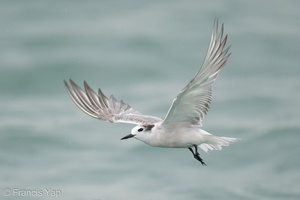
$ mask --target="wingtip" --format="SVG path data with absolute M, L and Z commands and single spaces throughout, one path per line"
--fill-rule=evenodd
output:
M 85 80 L 83 81 L 84 87 L 86 91 L 91 90 L 91 88 Z
M 214 20 L 214 24 L 218 24 L 218 17 L 215 17 Z
M 72 86 L 76 85 L 74 81 L 70 78 L 69 81 Z
M 213 26 L 213 30 L 217 33 L 219 32 L 219 21 L 218 17 L 215 17 Z M 225 28 L 224 29 L 225 26 L 223 22 L 221 25 L 221 29 L 220 33 L 223 33 Z
M 217 29 L 218 31 L 218 22 L 219 24 L 218 19 L 219 18 L 215 17 L 213 26 L 213 30 L 217 30 L 215 31 L 218 32 Z
M 65 86 L 68 85 L 65 79 L 63 81 Z

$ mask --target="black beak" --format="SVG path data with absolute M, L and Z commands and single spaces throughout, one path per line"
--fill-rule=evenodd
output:
M 135 136 L 136 135 L 130 134 L 128 135 L 127 135 L 120 139 L 122 140 L 131 138 Z

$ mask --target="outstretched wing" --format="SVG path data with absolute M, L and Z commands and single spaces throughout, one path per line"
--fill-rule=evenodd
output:
M 88 115 L 95 118 L 113 123 L 119 123 L 142 124 L 153 124 L 162 121 L 162 119 L 154 116 L 143 115 L 121 100 L 121 101 L 116 100 L 112 94 L 109 99 L 104 95 L 100 89 L 98 90 L 98 94 L 93 90 L 92 90 L 88 84 L 84 80 L 84 85 L 85 91 L 83 90 L 70 79 L 71 88 L 65 80 L 64 82 L 65 86 L 69 95 L 75 104 L 84 112 Z
M 229 47 L 226 49 L 224 49 L 227 39 L 227 34 L 223 40 L 223 35 L 224 27 L 222 23 L 222 25 L 220 33 L 218 33 L 218 22 L 219 21 L 215 20 L 212 34 L 209 47 L 205 58 L 201 68 L 196 74 L 192 80 L 186 85 L 175 99 L 174 99 L 172 104 L 162 125 L 167 128 L 171 128 L 181 126 L 189 127 L 190 126 L 201 125 L 202 120 L 204 116 L 208 111 L 212 98 L 212 94 L 213 84 L 217 77 L 220 71 L 225 65 L 230 54 L 228 54 Z

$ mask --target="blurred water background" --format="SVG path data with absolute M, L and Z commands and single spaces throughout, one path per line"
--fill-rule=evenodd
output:
M 0 193 L 1 199 L 62 199 L 66 200 L 165 199 L 179 200 L 214 199 L 230 200 L 241 199 L 300 199 L 300 65 L 300 2 L 295 0 L 277 1 L 249 1 L 227 0 L 208 1 L 200 0 L 173 1 L 157 0 L 67 1 L 34 0 L 21 1 L 1 0 L 0 15 Z M 186 149 L 166 149 L 149 147 L 136 140 L 119 140 L 131 131 L 132 125 L 101 122 L 87 116 L 76 107 L 67 94 L 62 80 L 71 78 L 81 85 L 86 79 L 93 89 L 101 88 L 108 95 L 113 94 L 143 113 L 164 117 L 173 99 L 198 70 L 206 53 L 215 16 L 225 23 L 225 32 L 229 34 L 228 44 L 232 44 L 232 56 L 216 82 L 214 89 L 214 97 L 210 111 L 204 120 L 204 129 L 216 135 L 242 138 L 239 142 L 219 151 L 201 154 L 208 166 L 201 166 Z

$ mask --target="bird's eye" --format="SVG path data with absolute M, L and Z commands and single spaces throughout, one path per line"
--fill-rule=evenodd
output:
M 143 130 L 143 128 L 139 128 L 138 131 L 138 132 L 142 132 Z

